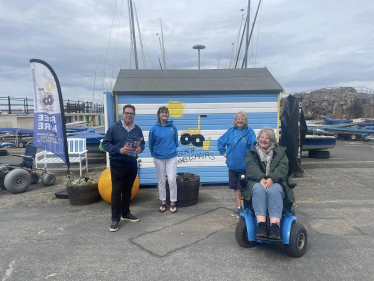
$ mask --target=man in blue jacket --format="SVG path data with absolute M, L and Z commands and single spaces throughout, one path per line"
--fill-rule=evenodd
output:
M 119 223 L 122 215 L 122 220 L 127 220 L 133 222 L 139 221 L 139 218 L 131 214 L 129 209 L 131 197 L 131 190 L 137 174 L 137 155 L 144 150 L 145 144 L 142 130 L 134 123 L 135 113 L 135 107 L 129 104 L 128 104 L 123 107 L 123 118 L 115 124 L 110 127 L 105 136 L 102 143 L 103 148 L 110 154 L 110 160 L 112 187 L 111 205 L 112 211 L 112 222 L 110 227 L 110 231 L 114 232 L 118 230 Z M 140 144 L 136 149 L 135 156 L 131 156 L 130 150 L 124 147 L 127 140 L 128 136 L 135 136 L 141 140 Z

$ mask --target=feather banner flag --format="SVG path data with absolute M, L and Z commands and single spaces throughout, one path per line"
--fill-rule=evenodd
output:
M 67 143 L 66 132 L 66 123 L 64 111 L 63 100 L 59 81 L 55 72 L 49 64 L 39 59 L 31 59 L 30 61 L 32 73 L 34 93 L 34 119 L 33 142 L 33 146 L 36 147 L 42 148 L 53 153 L 61 158 L 67 165 L 69 170 L 70 166 Z

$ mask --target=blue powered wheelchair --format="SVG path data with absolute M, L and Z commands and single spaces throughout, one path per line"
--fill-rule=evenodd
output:
M 287 254 L 292 257 L 300 257 L 304 255 L 307 245 L 307 232 L 303 225 L 296 222 L 297 219 L 295 215 L 295 207 L 293 203 L 289 204 L 284 199 L 284 205 L 283 212 L 280 224 L 280 236 L 283 241 L 257 240 L 255 238 L 257 231 L 257 220 L 253 210 L 251 201 L 244 201 L 242 204 L 243 211 L 240 215 L 239 221 L 236 227 L 235 233 L 235 237 L 239 245 L 246 248 L 250 248 L 256 246 L 257 243 L 278 244 L 284 244 L 284 247 Z M 240 183 L 243 187 L 245 183 L 245 176 L 241 174 Z M 298 184 L 291 180 L 287 180 L 290 187 L 294 187 Z M 267 217 L 267 229 L 269 229 L 269 217 Z

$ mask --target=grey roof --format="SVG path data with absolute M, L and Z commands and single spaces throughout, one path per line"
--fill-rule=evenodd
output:
M 266 68 L 250 68 L 246 69 L 217 69 L 195 70 L 145 70 L 121 69 L 112 92 L 116 94 L 124 94 L 129 93 L 146 94 L 175 93 L 192 94 L 213 92 L 237 93 L 250 91 L 261 92 L 282 92 L 283 88 L 281 86 Z

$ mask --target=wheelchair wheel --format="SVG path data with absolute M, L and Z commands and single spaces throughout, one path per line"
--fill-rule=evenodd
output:
M 22 169 L 15 169 L 11 171 L 5 176 L 4 183 L 5 188 L 10 192 L 14 194 L 21 193 L 27 190 L 31 184 L 31 175 L 26 171 Z
M 41 182 L 46 186 L 50 186 L 55 184 L 56 178 L 54 174 L 52 173 L 47 173 L 43 174 L 41 178 Z
M 304 255 L 306 250 L 307 244 L 307 233 L 305 228 L 301 224 L 294 222 L 293 223 L 291 228 L 290 239 L 289 244 L 284 245 L 286 253 L 290 256 L 293 257 L 300 257 Z
M 39 172 L 33 171 L 32 171 L 30 175 L 31 175 L 31 184 L 35 184 L 39 181 L 40 177 L 38 173 Z
M 235 237 L 237 242 L 241 247 L 248 248 L 254 247 L 256 244 L 257 243 L 248 240 L 247 228 L 245 220 L 243 217 L 240 217 L 236 227 L 235 233 Z

